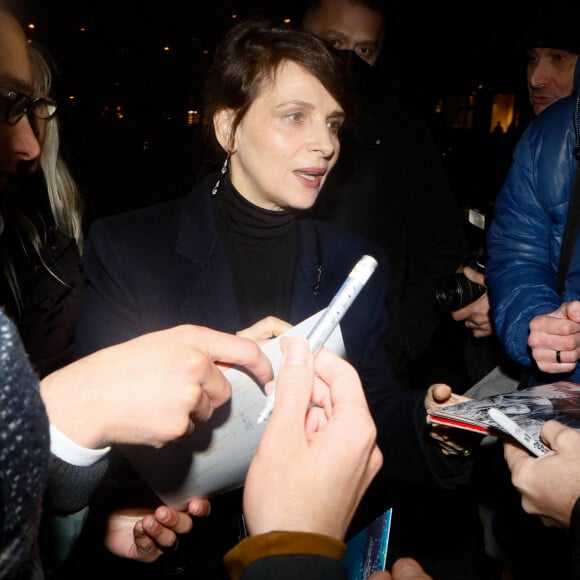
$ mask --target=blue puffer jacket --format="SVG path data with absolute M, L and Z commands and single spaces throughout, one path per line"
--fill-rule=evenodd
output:
M 496 201 L 495 216 L 487 236 L 489 258 L 486 273 L 492 316 L 498 338 L 510 356 L 523 365 L 531 365 L 532 361 L 527 344 L 530 322 L 535 316 L 555 311 L 562 302 L 580 298 L 580 241 L 577 241 L 566 279 L 566 289 L 561 297 L 556 290 L 556 279 L 563 231 L 567 216 L 569 196 L 577 161 L 575 157 L 580 143 L 579 126 L 580 96 L 572 96 L 561 100 L 549 107 L 529 125 L 515 148 L 512 166 Z M 580 364 L 573 373 L 566 378 L 580 383 Z M 580 84 L 580 60 L 575 71 L 576 95 Z

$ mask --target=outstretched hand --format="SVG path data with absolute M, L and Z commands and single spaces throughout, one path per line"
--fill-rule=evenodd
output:
M 273 373 L 269 360 L 254 342 L 248 339 L 198 326 L 184 324 L 164 330 L 148 333 L 120 344 L 103 349 L 80 359 L 48 375 L 41 381 L 41 392 L 51 423 L 77 444 L 90 449 L 102 448 L 117 443 L 149 445 L 159 447 L 188 434 L 197 422 L 208 421 L 216 408 L 224 404 L 231 396 L 231 386 L 217 362 L 245 366 L 263 385 L 272 378 Z
M 155 509 L 131 507 L 114 510 L 108 517 L 104 541 L 105 546 L 115 555 L 145 563 L 152 563 L 166 552 L 175 549 L 178 544 L 178 535 L 188 533 L 191 529 L 193 524 L 191 515 L 198 517 L 208 515 L 210 510 L 209 502 L 205 499 L 195 499 L 190 502 L 187 513 L 176 510 L 164 505 L 160 506 Z

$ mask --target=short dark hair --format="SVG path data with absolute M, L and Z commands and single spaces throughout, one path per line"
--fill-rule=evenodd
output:
M 220 109 L 231 109 L 236 111 L 231 129 L 235 130 L 263 87 L 274 79 L 274 75 L 281 64 L 288 61 L 298 64 L 314 75 L 344 110 L 347 120 L 352 114 L 352 91 L 348 71 L 334 49 L 313 34 L 290 27 L 278 26 L 271 19 L 259 16 L 243 19 L 227 33 L 217 48 L 206 81 L 204 95 L 204 112 L 203 123 L 205 132 L 211 143 L 219 147 L 213 128 L 213 117 Z
M 580 55 L 580 32 L 578 28 L 578 19 L 580 15 L 580 10 L 575 6 L 565 7 L 557 2 L 552 5 L 533 6 L 522 21 L 519 43 L 520 49 L 527 50 L 533 48 L 551 48 L 564 50 Z
M 386 9 L 386 4 L 384 0 L 349 0 L 351 4 L 357 5 L 361 5 L 369 9 L 380 13 L 385 15 Z M 304 12 L 316 9 L 320 4 L 322 0 L 306 0 Z

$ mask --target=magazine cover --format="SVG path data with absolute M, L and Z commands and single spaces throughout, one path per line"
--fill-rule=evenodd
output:
M 484 398 L 455 404 L 434 410 L 431 414 L 432 423 L 452 426 L 484 434 L 501 434 L 505 431 L 489 417 L 488 410 L 495 406 L 534 438 L 539 439 L 542 426 L 545 421 L 555 419 L 566 425 L 580 430 L 580 384 L 560 381 Z

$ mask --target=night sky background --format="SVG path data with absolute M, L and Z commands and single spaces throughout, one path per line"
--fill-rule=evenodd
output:
M 15 0 L 24 19 L 37 23 L 36 35 L 49 44 L 71 83 L 92 71 L 105 81 L 124 64 L 135 67 L 134 79 L 141 79 L 139 58 L 155 66 L 162 46 L 168 45 L 181 57 L 196 61 L 203 49 L 211 50 L 219 38 L 233 23 L 232 15 L 267 14 L 281 19 L 287 17 L 298 23 L 304 7 L 304 1 L 216 0 L 210 2 L 167 0 L 152 3 L 121 0 L 50 1 L 42 0 Z M 461 2 L 428 3 L 420 8 L 413 2 L 395 2 L 389 2 L 393 19 L 388 32 L 403 68 L 407 64 L 413 68 L 406 81 L 429 92 L 461 86 L 473 80 L 511 85 L 514 80 L 514 61 L 520 24 L 528 9 L 520 10 L 518 2 L 509 2 L 509 13 L 502 10 L 502 3 L 496 1 L 471 3 Z M 79 33 L 80 26 L 86 27 L 86 32 Z
M 25 25 L 32 21 L 36 27 L 27 34 L 49 48 L 59 69 L 54 88 L 58 101 L 65 156 L 87 200 L 88 219 L 153 203 L 187 193 L 196 178 L 204 152 L 199 130 L 185 127 L 185 110 L 199 107 L 204 76 L 217 41 L 238 18 L 253 14 L 264 14 L 298 23 L 303 10 L 304 1 L 215 0 L 211 2 L 168 0 L 154 3 L 118 0 L 51 1 L 43 0 L 5 0 Z M 490 92 L 525 92 L 524 66 L 518 40 L 522 11 L 517 3 L 509 3 L 509 13 L 503 13 L 501 2 L 455 3 L 432 3 L 420 7 L 413 2 L 390 2 L 392 17 L 388 23 L 390 45 L 399 63 L 403 99 L 411 109 L 428 119 L 437 100 L 451 94 L 468 94 L 478 86 L 486 86 Z M 115 107 L 121 105 L 123 120 L 114 117 Z

